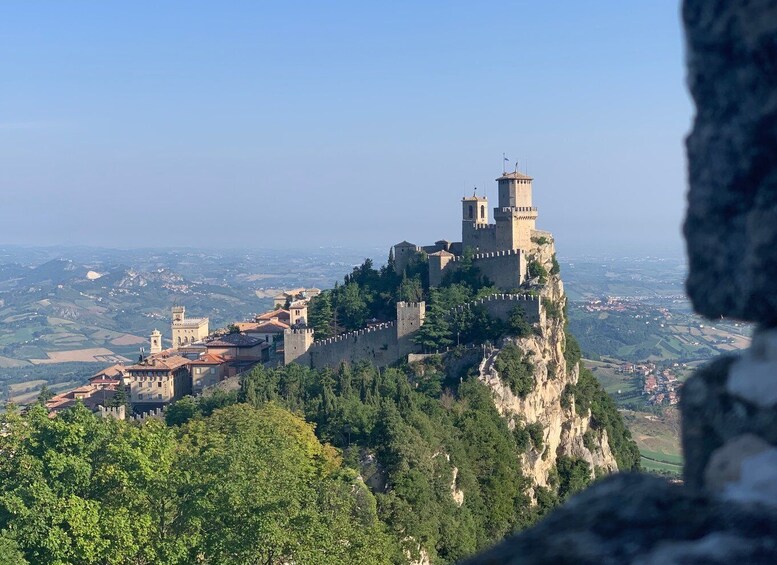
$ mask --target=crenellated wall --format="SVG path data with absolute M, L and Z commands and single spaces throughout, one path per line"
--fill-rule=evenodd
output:
M 319 341 L 313 341 L 313 330 L 309 328 L 286 330 L 284 336 L 285 364 L 293 362 L 314 368 L 337 367 L 344 362 L 349 364 L 361 361 L 368 361 L 378 367 L 384 367 L 421 350 L 413 341 L 413 337 L 425 320 L 425 302 L 412 303 L 398 302 L 397 307 L 397 322 L 389 322 L 346 333 Z M 450 313 L 478 306 L 483 306 L 491 317 L 507 321 L 516 304 L 522 306 L 528 322 L 533 323 L 545 321 L 539 297 L 515 294 L 496 294 L 465 304 L 454 309 Z
M 526 277 L 526 259 L 523 250 L 519 249 L 480 253 L 473 256 L 473 264 L 479 269 L 481 274 L 486 277 L 497 287 L 504 290 L 516 289 L 522 284 Z M 430 256 L 429 267 L 430 271 L 429 276 L 430 286 L 435 287 L 440 286 L 446 273 L 456 271 L 460 266 L 463 256 Z

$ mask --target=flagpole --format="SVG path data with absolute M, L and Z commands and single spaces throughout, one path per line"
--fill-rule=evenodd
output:
M 503 168 L 503 176 L 506 172 L 505 165 L 506 160 L 507 161 L 506 155 L 503 151 L 503 158 L 502 162 Z

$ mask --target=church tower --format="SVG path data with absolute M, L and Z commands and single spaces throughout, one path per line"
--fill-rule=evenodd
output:
M 489 224 L 488 209 L 488 201 L 486 197 L 473 194 L 471 197 L 464 197 L 462 200 L 462 249 L 471 248 L 474 252 L 495 251 L 495 237 L 494 226 Z
M 515 170 L 515 172 L 507 173 L 497 179 L 498 185 L 499 205 L 494 210 L 496 225 L 497 250 L 528 249 L 531 245 L 531 231 L 535 229 L 537 210 L 532 203 L 532 178 Z
M 160 353 L 162 350 L 162 336 L 160 330 L 154 329 L 150 336 L 150 354 Z

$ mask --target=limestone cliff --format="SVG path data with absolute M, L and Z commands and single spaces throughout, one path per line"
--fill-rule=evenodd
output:
M 493 392 L 495 405 L 502 416 L 508 419 L 510 428 L 539 424 L 542 428 L 541 448 L 533 443 L 523 456 L 523 474 L 532 479 L 535 485 L 546 486 L 555 469 L 558 456 L 562 455 L 585 460 L 593 473 L 612 472 L 619 469 L 610 448 L 606 430 L 593 430 L 590 409 L 583 415 L 577 415 L 574 395 L 564 393 L 569 385 L 576 386 L 579 376 L 578 366 L 567 367 L 564 353 L 566 345 L 565 329 L 565 313 L 566 297 L 554 255 L 555 251 L 552 236 L 546 232 L 533 232 L 532 247 L 527 253 L 529 264 L 534 263 L 531 287 L 541 295 L 545 315 L 535 327 L 535 332 L 527 337 L 505 339 L 501 346 L 512 343 L 522 351 L 533 368 L 533 389 L 523 396 L 516 395 L 500 375 L 496 367 L 500 349 L 496 349 L 479 365 L 480 380 L 488 385 Z

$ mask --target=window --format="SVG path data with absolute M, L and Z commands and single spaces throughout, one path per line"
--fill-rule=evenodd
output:
M 141 392 L 139 395 L 138 393 L 138 398 L 139 400 L 143 400 L 143 395 Z
M 474 210 L 472 205 L 469 205 L 469 219 L 473 219 Z
M 480 215 L 481 219 L 484 219 L 485 217 L 485 206 L 483 205 L 481 205 Z
M 161 388 L 162 387 L 162 383 L 160 380 L 158 383 L 158 388 Z
M 162 394 L 158 394 L 157 397 L 157 398 L 161 400 L 162 398 Z

